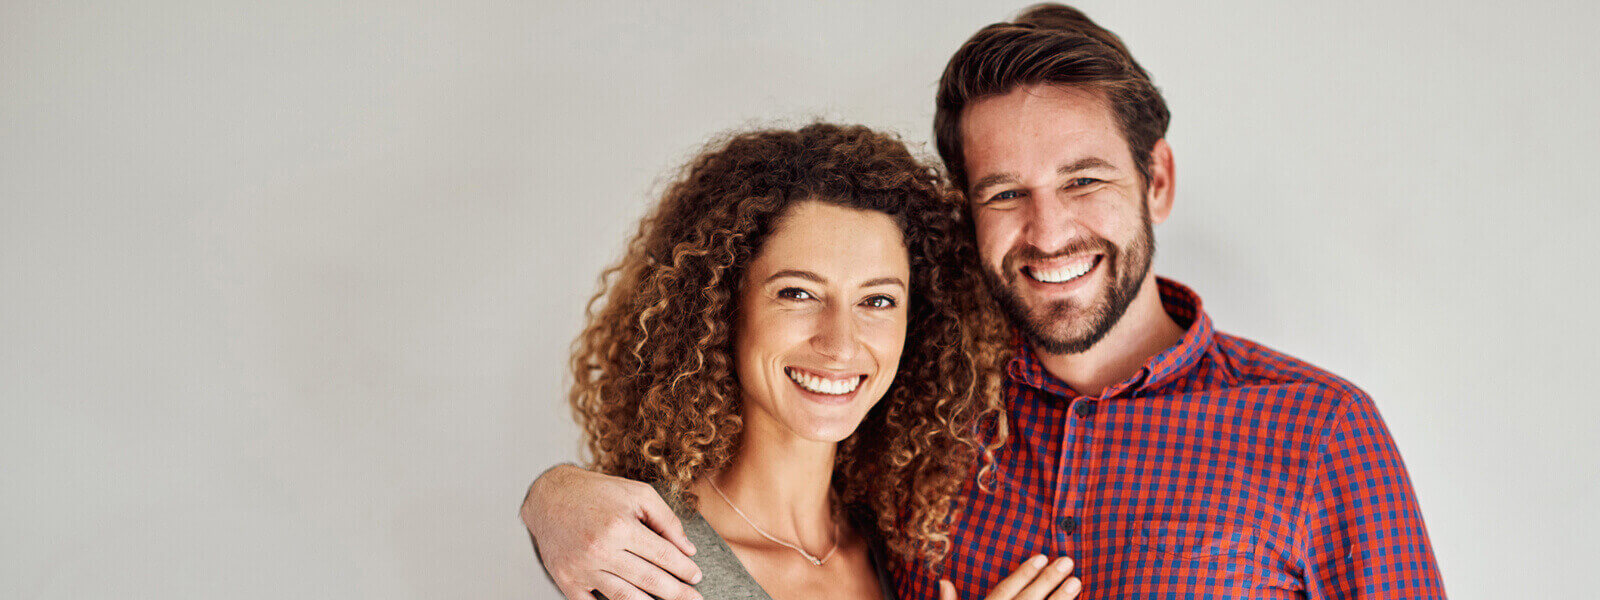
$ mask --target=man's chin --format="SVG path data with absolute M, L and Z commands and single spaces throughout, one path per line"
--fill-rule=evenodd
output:
M 1074 322 L 1064 323 L 1060 320 L 1042 321 L 1030 319 L 1022 328 L 1024 334 L 1037 350 L 1051 354 L 1076 354 L 1086 351 L 1102 337 L 1085 324 Z
M 1071 298 L 1045 298 L 1035 295 L 1026 282 L 1013 279 L 1002 284 L 998 274 L 987 268 L 984 273 L 987 277 L 993 297 L 1007 315 L 1008 319 L 1029 341 L 1036 350 L 1050 354 L 1077 354 L 1087 350 L 1102 338 L 1111 325 L 1106 323 L 1112 291 L 1105 284 L 1091 290 L 1080 290 Z M 1088 298 L 1077 297 L 1091 291 Z
M 1086 306 L 1074 301 L 1060 300 L 1041 302 L 1042 306 L 1025 306 L 1017 295 L 1012 296 L 1011 307 L 1023 310 L 1007 310 L 1014 325 L 1018 326 L 1036 349 L 1049 354 L 1077 354 L 1086 351 L 1100 341 L 1109 331 L 1121 311 L 1112 311 L 1108 290 L 1096 290 L 1100 293 Z

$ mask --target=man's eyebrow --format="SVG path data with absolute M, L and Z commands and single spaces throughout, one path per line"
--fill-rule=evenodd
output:
M 766 282 L 785 277 L 796 277 L 818 283 L 826 283 L 825 279 L 813 272 L 795 269 L 785 269 L 777 272 L 767 278 Z
M 1098 169 L 1117 170 L 1116 166 L 1108 161 L 1097 157 L 1086 157 L 1061 165 L 1056 171 L 1058 175 L 1065 175 L 1092 169 Z M 987 175 L 975 181 L 971 187 L 972 193 L 975 195 L 987 187 L 1016 181 L 1014 174 L 1005 172 Z
M 1116 170 L 1115 165 L 1103 159 L 1096 157 L 1086 157 L 1061 166 L 1057 170 L 1057 175 L 1065 175 L 1091 169 L 1101 169 Z
M 1010 173 L 994 173 L 985 176 L 977 180 L 972 184 L 971 189 L 974 195 L 986 188 L 992 186 L 1016 181 L 1016 177 Z

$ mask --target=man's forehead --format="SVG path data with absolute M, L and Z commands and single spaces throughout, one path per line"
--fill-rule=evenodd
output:
M 1020 116 L 1032 121 L 1056 121 L 1060 126 L 1078 123 L 1099 125 L 1104 120 L 1115 121 L 1109 98 L 1102 91 L 1078 86 L 1037 84 L 1015 87 L 1003 93 L 985 96 L 969 102 L 963 109 L 960 124 L 963 135 L 981 134 L 983 130 L 973 128 L 973 121 L 987 121 L 996 116 L 1016 118 Z
M 1035 175 L 1042 171 L 1079 170 L 1089 168 L 1116 168 L 1132 158 L 1105 95 L 1094 91 L 1056 86 L 1027 86 L 1001 95 L 988 97 L 968 105 L 964 110 L 960 124 L 965 165 L 972 190 L 979 189 L 981 183 L 993 183 L 999 178 L 1017 178 L 1024 170 Z
M 1005 94 L 986 97 L 968 104 L 962 111 L 960 130 L 964 145 L 976 143 L 995 143 L 997 137 L 1086 135 L 1095 134 L 1120 134 L 1115 115 L 1103 93 L 1059 86 L 1028 86 L 1016 88 Z

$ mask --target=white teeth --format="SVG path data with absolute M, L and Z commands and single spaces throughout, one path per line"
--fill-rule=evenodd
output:
M 1090 271 L 1095 264 L 1095 259 L 1076 264 L 1052 270 L 1041 270 L 1033 268 L 1028 269 L 1031 276 L 1037 280 L 1048 283 L 1060 283 L 1080 277 Z
M 863 377 L 854 377 L 838 380 L 821 378 L 792 368 L 786 368 L 785 372 L 792 380 L 806 390 L 816 393 L 832 395 L 843 395 L 854 391 L 859 385 Z

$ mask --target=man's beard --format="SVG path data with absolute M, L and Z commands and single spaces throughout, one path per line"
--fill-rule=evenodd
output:
M 1033 246 L 1015 248 L 1002 259 L 1003 274 L 993 272 L 986 264 L 981 269 L 992 296 L 1005 312 L 1014 326 L 1024 334 L 1036 348 L 1050 354 L 1076 354 L 1087 350 L 1100 340 L 1114 327 L 1138 293 L 1150 267 L 1153 255 L 1153 226 L 1147 208 L 1142 207 L 1142 228 L 1127 248 L 1120 248 L 1103 238 L 1081 240 L 1048 257 Z M 1026 277 L 1015 265 L 1022 260 L 1037 260 L 1085 251 L 1102 252 L 1101 265 L 1105 267 L 1108 287 L 1091 306 L 1081 307 L 1069 300 L 1049 302 L 1035 311 L 1030 309 L 1015 288 L 1016 277 Z

